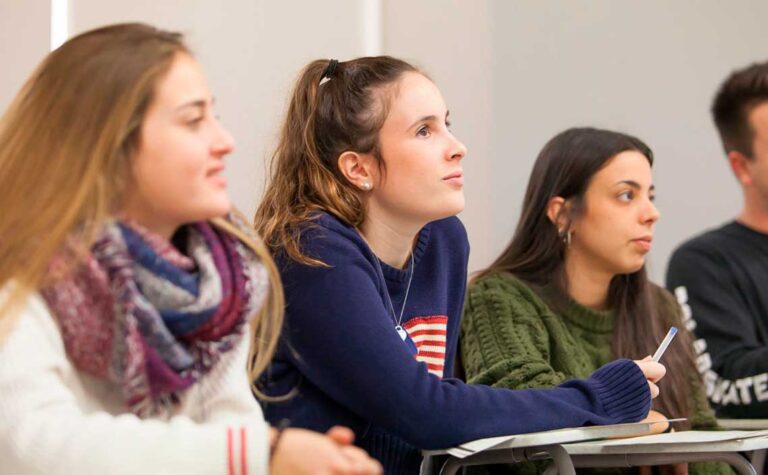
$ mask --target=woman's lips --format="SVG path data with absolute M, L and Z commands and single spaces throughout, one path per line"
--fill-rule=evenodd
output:
M 217 167 L 210 170 L 207 174 L 207 179 L 209 180 L 214 184 L 220 187 L 226 187 L 227 183 L 226 177 L 222 173 L 224 168 L 222 165 L 221 167 Z
M 443 180 L 451 185 L 456 186 L 463 186 L 464 183 L 463 176 L 462 172 L 458 172 L 451 174 L 443 178 Z
M 641 237 L 643 238 L 634 239 L 633 242 L 642 250 L 646 252 L 650 251 L 652 246 L 652 238 L 650 237 Z

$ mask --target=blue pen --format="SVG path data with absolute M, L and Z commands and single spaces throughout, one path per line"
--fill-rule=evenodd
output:
M 652 357 L 652 361 L 658 362 L 661 358 L 664 353 L 674 337 L 678 331 L 677 327 L 672 326 L 665 337 Z

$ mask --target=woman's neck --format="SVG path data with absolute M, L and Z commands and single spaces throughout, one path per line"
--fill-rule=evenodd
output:
M 150 213 L 141 213 L 134 209 L 127 208 L 118 216 L 120 220 L 132 221 L 153 233 L 163 237 L 170 241 L 174 233 L 180 227 L 180 223 L 170 222 L 168 220 L 160 219 L 157 215 Z
M 373 252 L 381 261 L 392 267 L 400 269 L 404 268 L 408 262 L 408 258 L 412 251 L 414 242 L 418 233 L 423 226 L 412 224 L 406 224 L 395 219 L 389 219 L 369 213 L 359 230 Z
M 613 275 L 588 262 L 581 256 L 576 253 L 570 252 L 566 255 L 564 268 L 568 295 L 576 302 L 585 307 L 595 310 L 606 310 L 608 303 L 608 292 L 611 280 Z

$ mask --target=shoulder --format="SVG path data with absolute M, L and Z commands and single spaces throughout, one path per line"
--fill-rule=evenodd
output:
M 452 258 L 464 263 L 468 260 L 469 248 L 469 244 L 466 230 L 463 224 L 456 216 L 434 221 L 429 223 L 420 231 L 415 250 L 417 257 L 427 253 L 433 255 L 433 257 L 441 259 Z
M 335 243 L 358 243 L 363 242 L 359 234 L 353 226 L 328 213 L 322 212 L 316 215 L 314 219 L 308 221 L 304 224 L 300 233 L 300 242 L 303 248 L 319 247 L 318 245 L 324 242 Z
M 25 298 L 14 312 L 4 315 L 0 326 L 3 332 L 0 341 L 0 387 L 15 386 L 18 381 L 29 381 L 36 377 L 41 369 L 51 370 L 70 381 L 75 381 L 72 377 L 73 369 L 67 357 L 62 335 L 59 327 L 47 305 L 39 293 L 35 292 Z
M 317 268 L 331 268 L 346 262 L 358 260 L 371 260 L 370 249 L 355 228 L 329 213 L 319 212 L 312 221 L 307 221 L 303 226 L 299 234 L 299 243 L 302 253 L 327 265 L 325 266 L 309 266 L 301 264 L 297 264 L 285 256 L 279 256 L 276 260 L 281 272 L 289 269 L 310 267 Z
M 470 291 L 478 294 L 493 292 L 502 292 L 514 295 L 518 295 L 538 299 L 531 286 L 514 275 L 504 272 L 494 272 L 480 277 L 473 281 L 469 288 Z
M 32 292 L 24 298 L 14 310 L 12 310 L 2 317 L 4 321 L 0 325 L 3 333 L 0 334 L 0 355 L 7 352 L 24 351 L 33 351 L 42 347 L 49 349 L 57 350 L 64 355 L 63 343 L 59 328 L 42 297 L 36 292 Z M 9 294 L 9 287 L 0 290 L 0 302 Z
M 435 237 L 444 238 L 458 238 L 463 241 L 467 241 L 467 233 L 465 227 L 458 217 L 452 216 L 447 218 L 431 222 L 425 226 L 430 229 L 431 233 L 435 234 Z
M 466 279 L 467 269 L 467 264 L 469 260 L 469 243 L 464 226 L 456 216 L 431 222 L 424 226 L 419 233 L 413 252 L 417 263 L 433 267 L 433 271 L 443 273 L 448 276 L 463 275 Z M 464 294 L 464 284 L 462 282 L 460 292 Z
M 666 281 L 669 288 L 685 283 L 711 281 L 714 275 L 730 268 L 729 264 L 743 244 L 739 244 L 741 231 L 740 226 L 733 221 L 718 228 L 707 231 L 686 241 L 675 249 L 670 257 L 666 274 Z
M 672 257 L 672 262 L 693 255 L 712 255 L 723 249 L 723 246 L 727 246 L 731 243 L 738 239 L 738 224 L 731 222 L 717 228 L 708 230 L 697 235 L 680 244 L 673 252 Z
M 474 302 L 489 302 L 493 301 L 503 303 L 530 305 L 536 307 L 546 307 L 543 301 L 530 285 L 509 273 L 499 272 L 495 272 L 479 278 L 470 285 L 468 291 L 468 300 Z

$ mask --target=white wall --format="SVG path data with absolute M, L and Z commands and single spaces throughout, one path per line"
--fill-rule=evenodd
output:
M 497 251 L 501 250 L 516 220 L 530 168 L 540 147 L 559 130 L 576 125 L 594 125 L 632 133 L 647 142 L 655 152 L 654 177 L 657 189 L 657 203 L 662 213 L 649 263 L 652 277 L 662 283 L 670 251 L 689 235 L 733 217 L 740 207 L 740 192 L 728 169 L 708 109 L 717 86 L 731 70 L 757 60 L 768 60 L 768 32 L 763 23 L 768 14 L 768 3 L 760 1 L 676 0 L 648 0 L 641 2 L 598 0 L 587 2 L 507 2 L 500 0 L 492 3 L 493 59 L 493 119 L 490 199 L 493 224 L 488 244 Z
M 527 178 L 536 154 L 547 139 L 570 125 L 595 125 L 629 132 L 645 140 L 655 151 L 657 196 L 662 215 L 650 260 L 652 276 L 661 282 L 671 248 L 688 236 L 732 217 L 741 205 L 739 191 L 727 168 L 707 110 L 716 87 L 731 69 L 768 57 L 768 30 L 764 25 L 768 3 L 758 0 L 723 2 L 716 0 L 607 0 L 538 2 L 531 0 L 284 0 L 225 0 L 218 2 L 199 0 L 71 0 L 73 34 L 104 23 L 138 20 L 188 32 L 191 44 L 207 72 L 224 122 L 235 136 L 239 146 L 229 160 L 228 170 L 234 201 L 250 215 L 262 190 L 265 161 L 274 141 L 291 82 L 302 65 L 317 57 L 351 58 L 371 50 L 379 35 L 369 12 L 381 13 L 382 52 L 404 57 L 424 68 L 441 88 L 451 111 L 455 132 L 470 148 L 465 164 L 468 208 L 461 215 L 469 230 L 472 247 L 471 270 L 487 265 L 507 243 L 515 224 Z M 49 2 L 41 0 L 0 0 L 0 110 L 4 107 L 48 47 Z
M 49 50 L 50 42 L 50 0 L 0 0 L 0 114 L 5 109 L 34 68 Z
M 408 60 L 425 71 L 439 86 L 450 111 L 453 133 L 465 143 L 469 151 L 463 163 L 467 205 L 460 217 L 469 231 L 471 244 L 470 268 L 475 269 L 491 261 L 495 251 L 489 246 L 494 234 L 490 188 L 495 154 L 492 148 L 493 80 L 492 56 L 491 3 L 487 0 L 460 1 L 438 0 L 389 0 L 384 3 L 383 25 L 385 53 Z
M 126 21 L 141 21 L 186 33 L 191 46 L 206 72 L 224 124 L 234 136 L 237 144 L 235 152 L 227 160 L 226 173 L 234 203 L 251 217 L 263 189 L 267 158 L 274 144 L 291 85 L 302 66 L 313 59 L 331 57 L 345 58 L 363 55 L 366 43 L 362 21 L 365 3 L 357 0 L 326 0 L 322 2 L 307 1 L 233 0 L 210 1 L 204 0 L 134 0 L 130 2 L 98 0 L 70 0 L 73 5 L 73 32 L 77 33 L 103 24 Z
M 496 0 L 461 1 L 439 0 L 390 0 L 386 2 L 385 51 L 415 59 L 430 72 L 443 91 L 452 113 L 455 133 L 467 143 L 467 208 L 461 217 L 467 225 L 472 246 L 471 271 L 487 266 L 508 243 L 515 225 L 532 164 L 544 143 L 558 132 L 572 126 L 590 125 L 628 132 L 646 141 L 656 153 L 654 172 L 661 217 L 649 261 L 651 276 L 662 283 L 668 257 L 674 247 L 688 236 L 733 217 L 740 207 L 740 193 L 728 170 L 708 110 L 716 87 L 733 68 L 768 58 L 768 30 L 762 25 L 768 14 L 768 3 L 756 0 L 725 2 L 714 0 L 649 0 L 642 2 L 606 0 L 544 2 Z

